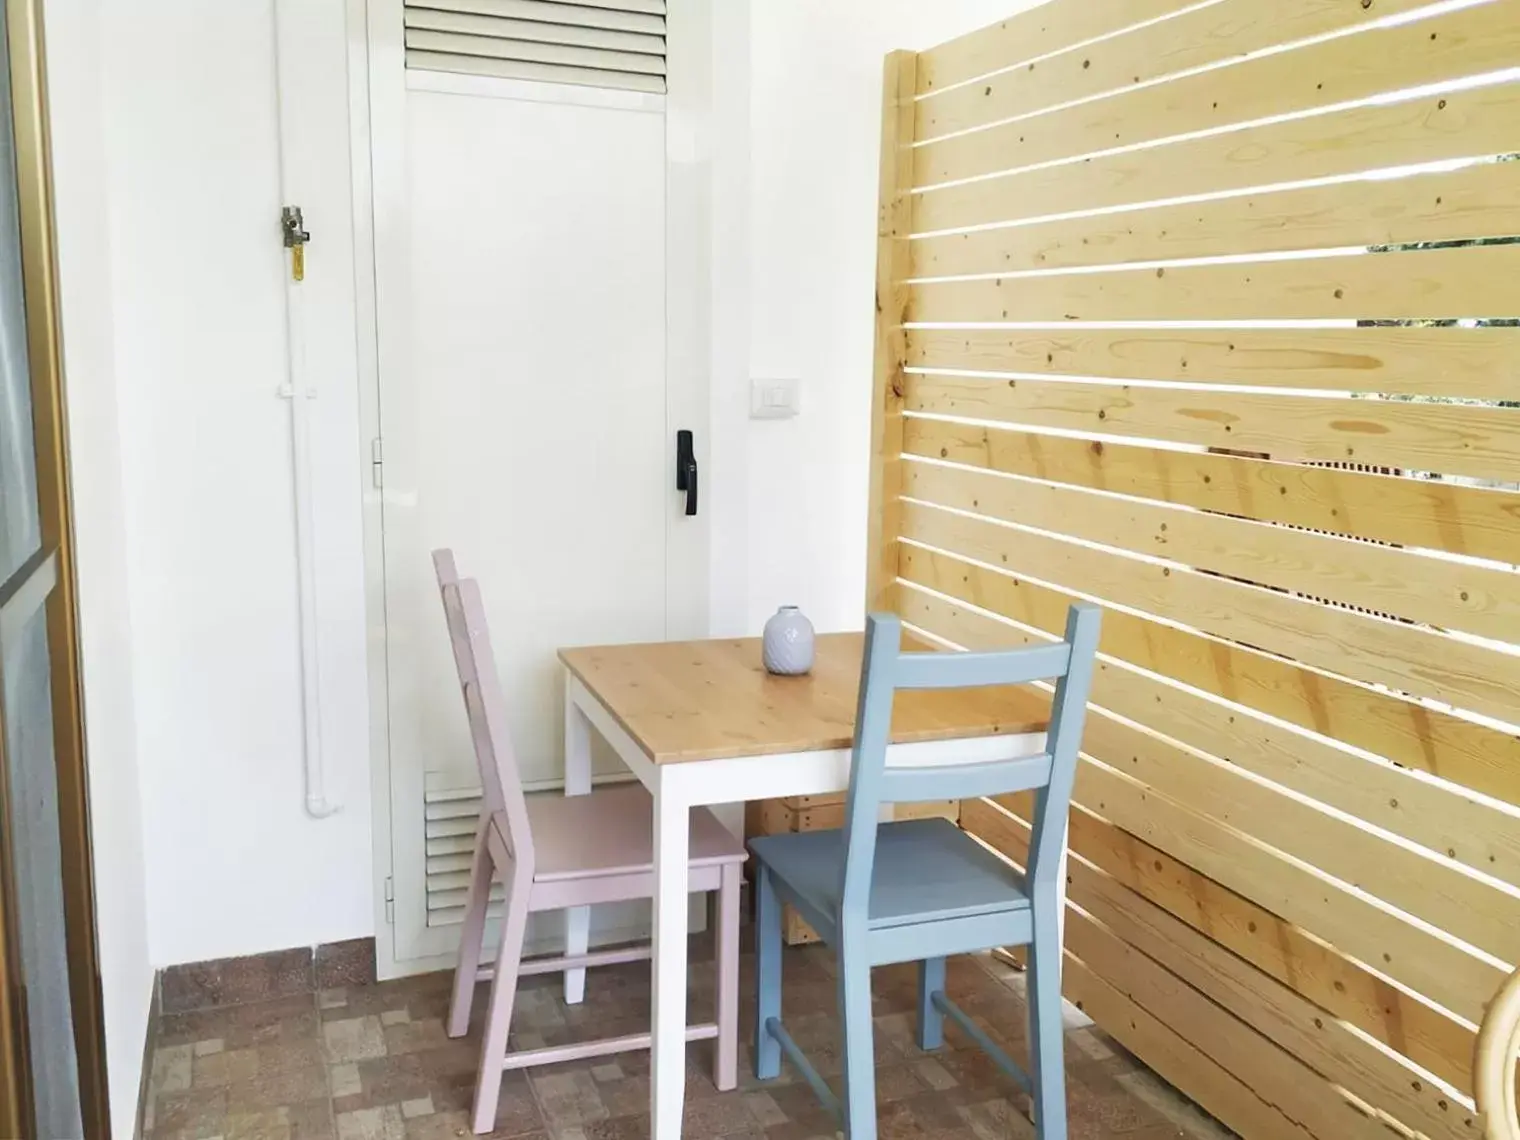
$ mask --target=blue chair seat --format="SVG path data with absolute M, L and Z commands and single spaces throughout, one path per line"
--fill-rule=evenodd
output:
M 883 823 L 878 828 L 867 919 L 868 930 L 1017 910 L 1028 910 L 1031 904 L 1022 876 L 946 819 L 934 818 Z M 845 850 L 843 830 L 777 834 L 750 840 L 751 851 L 776 875 L 778 888 L 824 916 L 838 914 Z

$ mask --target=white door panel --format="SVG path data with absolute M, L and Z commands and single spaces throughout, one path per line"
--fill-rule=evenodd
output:
M 490 619 L 519 768 L 528 783 L 550 787 L 562 778 L 562 695 L 555 651 L 561 645 L 662 639 L 669 628 L 667 527 L 672 525 L 674 443 L 666 421 L 665 117 L 657 112 L 480 93 L 411 89 L 405 94 L 405 209 L 393 232 L 405 243 L 404 271 L 404 311 L 388 308 L 382 258 L 380 318 L 406 321 L 404 370 L 381 361 L 381 422 L 384 435 L 387 658 L 391 696 L 390 744 L 396 960 L 420 959 L 450 951 L 458 931 L 439 884 L 457 886 L 452 857 L 433 856 L 432 924 L 428 923 L 427 798 L 478 782 L 428 552 L 452 546 L 462 573 L 479 579 Z M 622 767 L 606 752 L 597 767 L 611 773 Z M 627 926 L 629 913 L 604 917 Z
M 552 780 L 562 776 L 561 709 L 554 650 L 563 644 L 658 639 L 665 632 L 665 522 L 673 454 L 665 433 L 663 119 L 655 114 L 414 91 L 409 94 L 414 381 L 417 391 L 419 559 L 435 546 L 453 545 L 462 571 L 480 580 L 490 618 L 524 780 Z M 428 768 L 472 767 L 436 594 L 428 590 L 419 619 L 434 636 L 418 647 L 427 688 L 421 703 Z

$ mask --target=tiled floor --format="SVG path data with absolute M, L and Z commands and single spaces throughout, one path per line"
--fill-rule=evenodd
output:
M 177 1014 L 162 1018 L 150 1082 L 146 1135 L 153 1140 L 433 1140 L 468 1135 L 467 1113 L 472 1093 L 484 984 L 479 988 L 471 1037 L 451 1042 L 442 1031 L 451 978 L 435 975 Z M 1029 1140 L 1024 1098 L 955 1028 L 947 1026 L 947 1047 L 930 1055 L 912 1043 L 913 968 L 893 966 L 874 973 L 881 1140 Z M 644 1053 L 508 1074 L 493 1137 L 527 1140 L 642 1140 L 647 1137 L 648 1058 Z M 1075 1022 L 1067 1037 L 1071 1140 L 1220 1139 L 1229 1135 L 1095 1029 Z M 748 1046 L 741 1051 L 741 1088 L 719 1094 L 710 1081 L 710 1043 L 699 1043 L 689 1051 L 686 1136 L 699 1139 L 804 1140 L 835 1135 L 832 1123 L 794 1072 L 761 1086 L 748 1072 Z M 514 1019 L 517 1043 L 524 1047 L 637 1031 L 648 1024 L 648 966 L 635 965 L 592 972 L 584 1006 L 565 1007 L 553 975 L 526 979 Z M 817 947 L 786 952 L 785 1012 L 789 1029 L 819 1067 L 838 1084 L 839 1051 L 831 957 Z M 947 989 L 957 1002 L 1024 1061 L 1022 976 L 988 957 L 954 960 Z M 693 1016 L 709 1017 L 712 994 L 709 969 L 692 979 Z

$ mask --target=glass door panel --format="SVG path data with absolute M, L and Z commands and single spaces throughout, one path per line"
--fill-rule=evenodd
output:
M 50 658 L 45 608 L 38 608 L 28 619 L 16 621 L 17 614 L 7 614 L 0 629 L 14 630 L 0 660 L 3 719 L 7 818 L 0 822 L 8 842 L 14 889 L 15 941 L 23 985 L 35 1129 L 37 1137 L 83 1137 L 79 1094 L 78 1071 L 69 985 L 51 690 Z M 51 579 L 51 566 L 36 571 Z
M 0 1135 L 45 1138 L 105 1137 L 100 1029 L 72 604 L 68 510 L 46 172 L 46 126 L 41 93 L 39 0 L 7 0 L 0 17 Z
M 23 289 L 15 142 L 12 111 L 8 41 L 0 55 L 0 583 L 13 576 L 42 543 Z

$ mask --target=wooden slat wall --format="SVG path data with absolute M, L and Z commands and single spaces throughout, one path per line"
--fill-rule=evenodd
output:
M 1073 817 L 1065 990 L 1129 1048 L 1244 1137 L 1477 1137 L 1471 1102 L 1474 1026 L 1520 953 L 1520 285 L 1520 9 L 1519 0 L 1431 8 L 1427 0 L 1056 0 L 938 48 L 888 59 L 883 135 L 869 572 L 871 605 L 896 609 L 916 634 L 955 649 L 1035 644 L 1058 636 L 1073 600 L 1104 603 L 1105 621 Z M 1016 796 L 962 803 L 961 824 L 1018 864 L 1027 853 L 1029 802 Z

